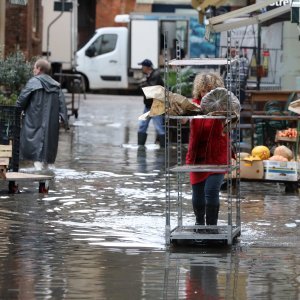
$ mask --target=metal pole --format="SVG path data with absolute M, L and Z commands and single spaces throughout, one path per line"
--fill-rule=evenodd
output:
M 257 90 L 260 90 L 261 76 L 262 75 L 261 72 L 261 26 L 262 25 L 258 24 L 258 38 L 257 55 Z
M 72 8 L 71 27 L 72 34 L 71 35 L 71 67 L 73 71 L 76 67 L 76 56 L 78 40 L 78 0 L 72 0 L 73 7 Z

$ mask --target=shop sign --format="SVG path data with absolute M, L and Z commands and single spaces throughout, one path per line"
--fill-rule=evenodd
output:
M 290 0 L 279 0 L 281 1 L 277 1 L 271 4 L 270 5 L 270 6 L 274 6 L 278 7 L 291 4 L 293 2 Z

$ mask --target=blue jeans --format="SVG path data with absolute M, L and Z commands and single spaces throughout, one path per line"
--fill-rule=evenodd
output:
M 148 120 L 143 120 L 139 121 L 139 127 L 138 132 L 141 133 L 147 133 L 147 130 L 151 119 L 153 122 L 153 124 L 155 128 L 158 135 L 164 135 L 165 133 L 164 123 L 164 119 L 162 115 L 158 115 L 160 116 L 156 116 L 146 119 Z M 149 111 L 150 109 L 145 106 L 143 114 Z
M 209 205 L 214 206 L 218 206 L 219 204 L 219 192 L 224 178 L 224 174 L 212 174 L 205 180 L 199 183 L 195 184 L 192 185 L 192 202 L 194 207 L 204 206 Z

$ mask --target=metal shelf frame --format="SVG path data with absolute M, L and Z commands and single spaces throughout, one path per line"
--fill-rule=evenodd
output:
M 170 116 L 168 113 L 170 106 L 168 90 L 169 68 L 176 67 L 177 93 L 181 94 L 180 73 L 182 67 L 189 65 L 213 65 L 217 66 L 226 65 L 228 74 L 231 74 L 230 69 L 232 63 L 239 63 L 239 60 L 232 59 L 229 55 L 226 59 L 180 59 L 180 51 L 177 51 L 178 57 L 174 60 L 168 61 L 167 42 L 167 33 L 165 33 L 165 42 L 164 53 L 165 65 L 164 69 L 165 91 L 165 108 L 166 148 L 165 153 L 166 159 L 165 168 L 166 172 L 165 176 L 166 184 L 166 205 L 165 212 L 166 216 L 165 235 L 167 245 L 174 244 L 180 241 L 195 241 L 196 244 L 200 241 L 216 240 L 226 242 L 229 246 L 241 233 L 240 200 L 240 192 L 239 155 L 237 155 L 236 165 L 231 164 L 227 165 L 185 165 L 182 150 L 181 119 L 216 119 L 231 120 L 233 115 L 229 101 L 227 104 L 227 111 L 226 115 L 208 115 L 186 116 Z M 183 207 L 183 187 L 185 174 L 189 172 L 207 172 L 209 171 L 226 173 L 227 189 L 226 193 L 227 211 L 227 216 L 226 225 L 192 225 L 184 224 Z M 240 151 L 240 134 L 239 121 L 234 127 L 230 121 L 227 133 L 230 141 L 227 146 L 228 156 L 228 161 L 231 161 L 231 155 L 233 148 L 232 141 L 238 154 Z M 171 152 L 170 137 L 170 119 L 177 119 L 176 166 L 171 166 L 170 159 Z M 227 41 L 229 47 L 231 47 L 231 32 L 228 32 Z M 236 85 L 238 90 L 235 94 L 239 99 L 239 78 Z M 173 220 L 177 219 L 177 225 L 171 224 L 171 215 Z M 177 41 L 176 49 L 180 49 L 180 41 Z

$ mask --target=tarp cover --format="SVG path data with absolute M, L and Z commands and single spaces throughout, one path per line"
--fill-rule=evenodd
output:
M 231 92 L 224 88 L 217 88 L 212 90 L 203 97 L 200 106 L 201 110 L 203 114 L 207 114 L 215 112 L 227 112 L 235 114 L 239 116 L 240 114 L 241 106 L 239 101 L 237 97 Z
M 300 99 L 299 99 L 295 101 L 294 101 L 291 103 L 290 104 L 288 108 L 288 110 L 298 114 L 300 114 Z
M 168 110 L 168 115 L 191 115 L 200 114 L 204 115 L 219 114 L 226 116 L 228 113 L 239 117 L 241 107 L 238 98 L 231 92 L 224 88 L 216 88 L 205 95 L 202 99 L 200 106 L 184 96 L 172 92 L 168 92 L 168 97 L 170 106 Z M 166 93 L 165 88 L 159 85 L 146 87 L 142 89 L 146 98 L 150 99 L 153 98 L 153 103 L 150 111 L 140 116 L 139 119 L 144 119 L 155 116 L 165 114 L 165 101 Z
M 166 91 L 164 87 L 159 85 L 151 86 L 142 88 L 146 98 L 149 99 L 153 99 L 153 103 L 149 112 L 139 117 L 139 119 L 144 119 L 148 117 L 151 117 L 164 114 L 165 112 L 165 103 Z M 200 106 L 190 100 L 184 96 L 176 93 L 168 92 L 168 97 L 170 106 L 168 111 L 169 115 L 189 115 L 197 113 L 201 114 Z

